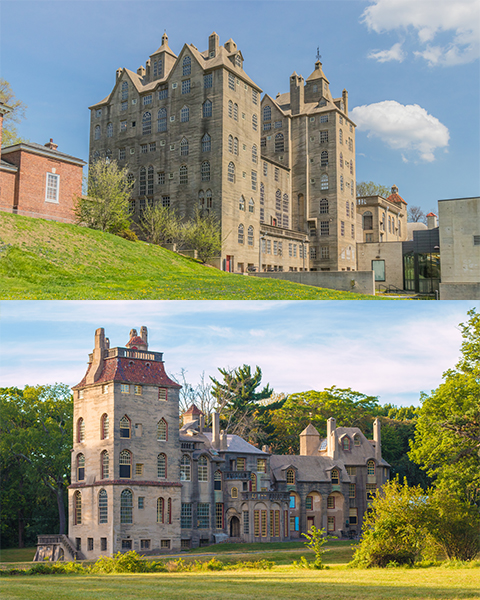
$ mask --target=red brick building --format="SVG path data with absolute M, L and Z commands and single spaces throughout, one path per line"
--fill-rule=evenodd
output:
M 0 210 L 27 216 L 49 219 L 64 222 L 74 222 L 73 208 L 75 197 L 81 195 L 84 160 L 57 151 L 57 145 L 51 141 L 43 146 L 35 143 L 23 142 L 0 149 Z M 3 116 L 12 110 L 0 101 L 0 140 L 2 134 Z

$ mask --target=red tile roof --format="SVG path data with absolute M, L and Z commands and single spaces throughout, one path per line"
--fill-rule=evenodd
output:
M 130 347 L 128 348 L 142 346 L 147 346 L 146 342 L 140 337 L 139 336 L 135 336 L 131 338 L 130 339 L 126 345 L 126 347 Z
M 393 202 L 407 205 L 406 201 L 397 193 L 394 193 L 387 197 L 387 199 L 392 202 Z
M 434 213 L 432 212 L 429 213 L 425 216 L 429 217 L 433 217 L 431 216 L 435 217 L 438 216 Z
M 189 408 L 184 414 L 200 415 L 204 415 L 204 413 L 194 404 L 192 404 Z

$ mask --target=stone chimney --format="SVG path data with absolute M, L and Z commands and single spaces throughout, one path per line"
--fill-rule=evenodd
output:
M 329 457 L 333 459 L 337 458 L 337 448 L 335 432 L 336 428 L 336 418 L 329 418 L 327 421 L 327 453 Z
M 342 93 L 342 98 L 344 106 L 344 112 L 347 116 L 348 114 L 348 93 L 346 89 L 344 89 Z
M 219 50 L 219 38 L 218 34 L 215 33 L 217 32 L 213 32 L 209 37 L 208 47 L 209 53 L 208 57 L 210 58 L 214 58 L 218 54 Z
M 320 441 L 320 436 L 318 432 L 315 427 L 311 423 L 300 434 L 300 456 L 311 456 L 316 455 L 319 447 Z
M 428 230 L 438 227 L 437 215 L 436 215 L 432 212 L 430 212 L 427 216 L 427 226 Z
M 116 70 L 116 77 L 117 81 L 121 76 L 123 71 L 123 68 L 120 68 Z
M 227 449 L 227 435 L 224 430 L 221 430 L 220 435 L 220 445 L 219 443 L 220 450 L 222 450 L 226 451 Z
M 217 412 L 213 412 L 212 417 L 212 447 L 216 449 L 220 449 L 220 440 L 219 419 L 219 415 Z
M 45 147 L 49 148 L 49 149 L 54 151 L 57 150 L 58 146 L 58 145 L 54 143 L 52 138 L 51 137 L 49 142 L 45 144 Z
M 294 72 L 290 78 L 290 98 L 291 114 L 294 115 L 298 114 L 302 112 L 304 108 L 304 80 L 302 76 L 298 75 Z
M 104 352 L 107 348 L 105 336 L 104 328 L 98 328 L 95 333 L 95 346 L 93 352 L 93 357 L 91 365 L 86 377 L 86 383 L 87 385 L 95 383 L 99 378 L 103 370 L 104 364 Z
M 140 330 L 140 336 L 145 343 L 148 349 L 148 331 L 146 326 L 142 326 Z
M 375 443 L 375 458 L 377 462 L 380 462 L 382 458 L 381 449 L 381 424 L 380 419 L 376 418 L 373 424 L 373 439 Z
M 137 70 L 137 75 L 138 75 L 143 78 L 143 76 L 144 78 L 146 73 L 145 66 L 144 68 L 142 64 Z

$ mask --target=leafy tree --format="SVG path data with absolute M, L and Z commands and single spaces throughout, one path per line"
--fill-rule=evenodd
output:
M 13 109 L 13 110 L 5 115 L 3 121 L 2 146 L 10 146 L 26 140 L 19 137 L 14 123 L 18 123 L 25 118 L 25 111 L 27 107 L 21 100 L 17 99 L 9 83 L 4 79 L 0 77 L 0 101 Z
M 146 237 L 149 242 L 156 244 L 175 243 L 179 244 L 183 240 L 184 232 L 179 218 L 175 210 L 169 207 L 165 207 L 157 203 L 157 204 L 147 206 L 143 212 L 140 221 L 140 226 Z
M 73 402 L 68 386 L 58 384 L 51 386 L 28 386 L 21 390 L 17 388 L 0 388 L 0 440 L 0 455 L 2 463 L 2 480 L 8 480 L 7 494 L 17 485 L 19 492 L 18 520 L 26 519 L 25 502 L 33 497 L 38 505 L 47 492 L 55 497 L 58 513 L 59 533 L 65 533 L 66 526 L 65 507 L 65 499 L 66 487 L 69 482 L 72 429 Z M 37 491 L 33 494 L 31 486 L 37 486 Z M 13 507 L 11 502 L 6 505 Z
M 426 223 L 426 218 L 425 214 L 422 209 L 418 206 L 413 206 L 413 205 L 408 208 L 408 221 L 411 222 L 419 222 Z
M 223 377 L 223 382 L 219 381 L 212 377 L 210 378 L 213 384 L 212 395 L 216 400 L 222 423 L 226 431 L 246 437 L 251 441 L 256 442 L 265 437 L 261 427 L 266 420 L 265 415 L 279 406 L 282 403 L 261 403 L 272 396 L 273 391 L 268 384 L 262 389 L 257 391 L 261 383 L 262 373 L 258 365 L 253 375 L 250 366 L 244 365 L 234 370 L 218 369 Z
M 124 232 L 129 230 L 129 200 L 133 183 L 129 183 L 127 179 L 127 168 L 120 169 L 115 161 L 98 160 L 89 166 L 87 185 L 87 196 L 77 198 L 74 210 L 78 224 L 84 225 L 90 228 L 117 234 Z
M 422 556 L 428 544 L 428 533 L 424 526 L 427 507 L 425 492 L 421 487 L 409 487 L 406 483 L 402 484 L 396 479 L 385 484 L 380 492 L 372 502 L 369 511 L 365 514 L 362 529 L 362 539 L 353 557 L 352 566 L 364 568 L 373 567 L 384 567 L 390 564 L 412 564 Z
M 184 233 L 186 245 L 197 251 L 198 257 L 203 263 L 216 256 L 220 253 L 222 244 L 220 224 L 216 216 L 212 214 L 204 215 L 197 207 L 193 220 L 186 224 Z
M 423 394 L 421 398 L 422 405 L 417 423 L 415 437 L 410 454 L 411 458 L 434 479 L 434 484 L 440 488 L 457 490 L 463 498 L 480 506 L 480 317 L 473 308 L 468 314 L 470 318 L 466 324 L 461 324 L 463 338 L 461 358 L 455 368 L 444 372 L 443 383 L 429 395 Z
M 374 417 L 379 408 L 378 399 L 372 396 L 368 396 L 350 389 L 339 389 L 334 386 L 322 391 L 311 391 L 292 394 L 287 398 L 282 407 L 274 411 L 271 418 L 273 429 L 271 440 L 272 447 L 276 453 L 285 454 L 294 454 L 299 452 L 299 435 L 311 422 L 322 436 L 326 436 L 326 420 L 334 415 L 339 426 L 357 426 L 365 432 L 371 432 Z
M 387 198 L 391 193 L 391 189 L 383 185 L 374 183 L 372 180 L 368 182 L 357 182 L 356 187 L 356 197 L 373 196 L 381 196 Z

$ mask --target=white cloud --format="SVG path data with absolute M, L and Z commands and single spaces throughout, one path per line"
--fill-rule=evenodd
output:
M 412 27 L 416 32 L 419 44 L 427 46 L 413 53 L 417 56 L 424 58 L 430 66 L 442 65 L 451 66 L 471 62 L 480 57 L 480 2 L 476 0 L 375 0 L 362 14 L 363 21 L 369 28 L 377 33 L 382 33 L 400 29 L 407 30 Z M 451 39 L 443 45 L 430 45 L 437 35 L 442 33 L 451 33 Z M 377 56 L 371 54 L 370 57 L 382 61 L 383 53 L 379 52 Z
M 406 54 L 402 48 L 402 43 L 398 42 L 391 47 L 390 50 L 376 51 L 372 51 L 368 56 L 368 58 L 376 59 L 380 63 L 394 61 L 402 62 L 406 56 Z
M 448 128 L 419 105 L 403 105 L 395 101 L 386 100 L 378 103 L 356 107 L 351 112 L 351 117 L 357 124 L 359 131 L 368 131 L 368 137 L 378 137 L 389 146 L 396 150 L 410 151 L 418 154 L 421 160 L 430 162 L 435 161 L 434 150 L 448 146 L 449 136 Z M 407 160 L 404 151 L 402 160 Z

